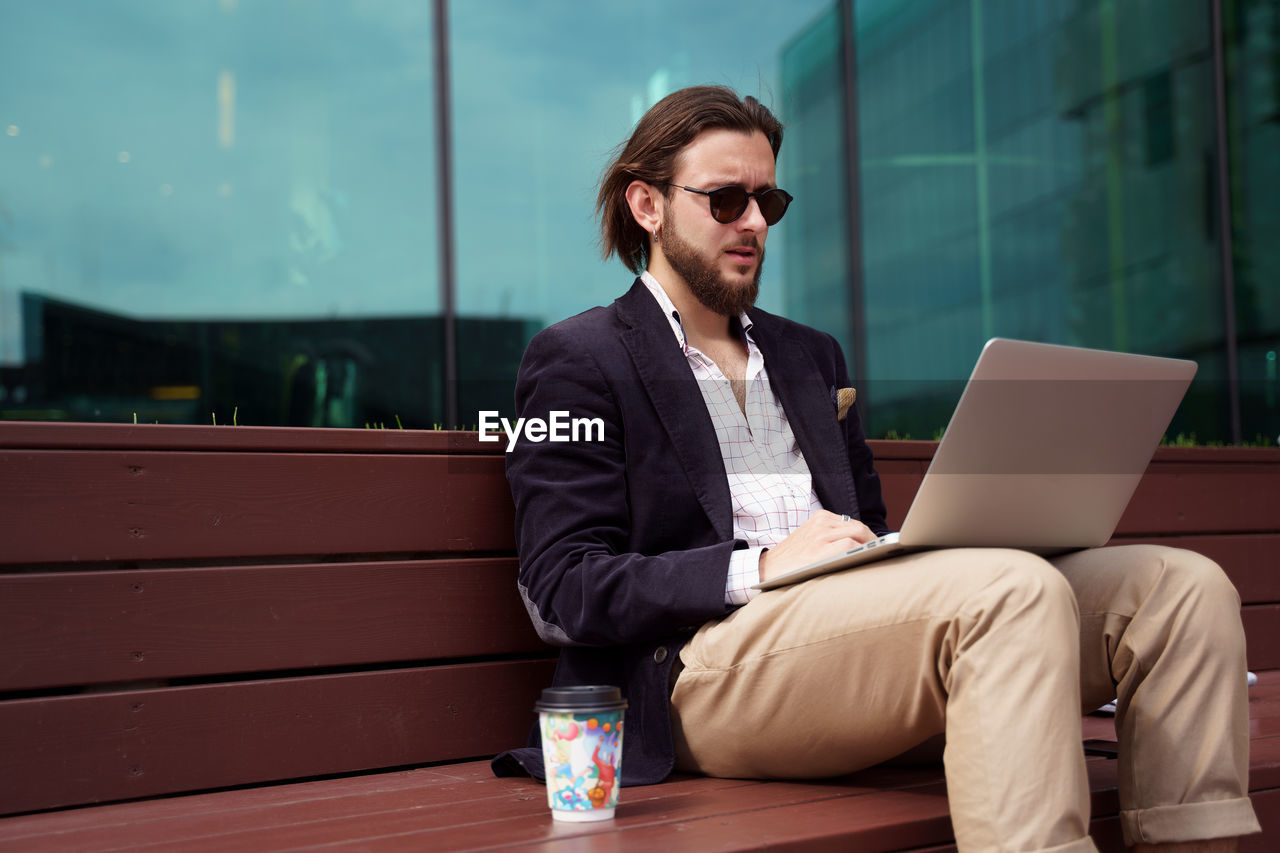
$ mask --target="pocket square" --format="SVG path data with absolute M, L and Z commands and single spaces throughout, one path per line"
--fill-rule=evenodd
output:
M 837 419 L 843 421 L 846 417 L 849 409 L 856 400 L 856 389 L 852 387 L 845 387 L 847 388 L 833 389 L 833 401 L 835 405 L 837 414 Z

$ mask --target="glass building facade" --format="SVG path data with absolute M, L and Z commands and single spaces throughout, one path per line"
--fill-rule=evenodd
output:
M 797 199 L 771 235 L 760 305 L 835 334 L 845 349 L 872 435 L 937 435 L 984 340 L 996 335 L 1196 359 L 1201 370 L 1171 430 L 1205 442 L 1276 441 L 1280 424 L 1280 0 L 655 0 L 642 4 L 561 0 L 3 0 L 0 12 L 0 418 L 418 428 L 474 425 L 482 408 L 508 413 L 522 348 L 537 329 L 623 293 L 631 274 L 601 257 L 594 214 L 595 184 L 611 153 L 650 105 L 676 87 L 722 82 L 769 103 L 788 127 L 777 178 Z

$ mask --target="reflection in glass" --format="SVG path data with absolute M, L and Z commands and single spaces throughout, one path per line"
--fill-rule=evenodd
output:
M 1174 428 L 1221 439 L 1225 425 L 1222 300 L 1217 249 L 1218 229 L 1205 193 L 1212 180 L 1213 104 L 1208 17 L 1200 0 L 1118 3 L 1107 0 L 1043 0 L 1035 3 L 932 0 L 908 3 L 867 0 L 857 3 L 858 88 L 870 418 L 872 434 L 894 431 L 926 438 L 943 427 L 979 348 L 992 335 L 1197 359 L 1201 372 Z
M 448 33 L 432 33 L 431 4 L 410 0 L 217 0 L 69 0 L 10 4 L 0 36 L 0 78 L 8 82 L 0 116 L 0 417 L 169 422 L 272 424 L 429 427 L 442 421 L 446 383 L 457 382 L 459 421 L 470 425 L 484 408 L 510 415 L 512 382 L 526 341 L 541 327 L 616 297 L 630 285 L 628 272 L 600 258 L 593 202 L 600 170 L 646 109 L 666 93 L 692 83 L 726 83 L 771 105 L 788 126 L 777 178 L 797 199 L 771 235 L 760 306 L 831 332 L 845 349 L 873 437 L 894 433 L 928 439 L 943 427 L 982 342 L 994 335 L 1196 358 L 1201 372 L 1172 429 L 1207 441 L 1228 439 L 1227 351 L 1210 17 L 1204 0 L 654 0 L 648 3 L 499 0 L 448 3 Z M 1280 13 L 1274 0 L 1223 0 L 1231 243 L 1243 438 L 1280 436 L 1280 240 Z M 434 37 L 449 42 L 454 193 L 451 211 L 436 210 Z M 457 376 L 445 376 L 437 240 L 443 214 L 456 239 Z
M 1233 0 L 1224 4 L 1230 180 L 1235 300 L 1243 433 L 1246 442 L 1266 438 L 1280 443 L 1280 379 L 1277 375 L 1277 353 L 1280 349 L 1280 243 L 1275 236 L 1280 233 L 1280 107 L 1280 6 L 1266 0 Z
M 23 389 L 0 398 L 4 417 L 181 422 L 229 422 L 235 409 L 240 423 L 359 426 L 397 413 L 418 427 L 439 418 L 439 301 L 435 278 L 430 7 L 408 2 L 265 2 L 175 3 L 164 0 L 69 0 L 15 6 L 0 29 L 0 77 L 10 82 L 0 123 L 11 126 L 0 147 L 0 386 Z M 173 399 L 167 388 L 197 389 Z
M 696 83 L 722 83 L 763 100 L 789 125 L 791 105 L 780 79 L 780 60 L 786 45 L 832 7 L 830 0 L 796 0 L 786 3 L 728 0 L 692 3 L 664 0 L 639 4 L 493 0 L 450 5 L 456 175 L 455 182 L 459 317 L 492 317 L 526 325 L 528 337 L 540 328 L 597 305 L 607 305 L 631 286 L 632 276 L 620 263 L 601 260 L 594 208 L 597 181 L 614 147 L 623 142 L 646 109 L 670 91 Z M 786 313 L 792 273 L 787 251 L 810 205 L 836 204 L 839 190 L 820 174 L 834 162 L 809 160 L 803 146 L 793 146 L 789 129 L 779 162 L 778 182 L 797 196 L 784 219 L 768 236 L 769 259 L 761 283 L 761 307 Z M 515 369 L 527 338 L 517 341 L 513 358 L 480 359 L 481 344 L 459 329 L 459 388 L 480 387 L 489 407 L 511 414 Z M 797 175 L 816 173 L 822 196 L 794 191 Z M 473 419 L 475 410 L 460 400 L 460 416 Z

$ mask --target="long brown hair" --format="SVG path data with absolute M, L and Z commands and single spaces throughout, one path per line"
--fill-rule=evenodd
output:
M 703 132 L 712 129 L 729 129 L 747 133 L 762 132 L 769 141 L 776 161 L 783 137 L 783 124 L 753 96 L 740 97 L 731 89 L 723 86 L 694 86 L 671 93 L 654 105 L 639 121 L 629 139 L 602 176 L 597 201 L 597 214 L 601 218 L 602 246 L 605 259 L 615 253 L 632 272 L 639 274 L 649 263 L 649 235 L 632 216 L 626 197 L 627 188 L 636 179 L 664 188 L 665 195 L 671 192 L 668 183 L 674 176 L 676 161 L 681 152 Z

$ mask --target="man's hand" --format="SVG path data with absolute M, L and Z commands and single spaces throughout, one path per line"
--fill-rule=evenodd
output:
M 831 557 L 876 538 L 876 534 L 861 522 L 855 519 L 844 520 L 842 516 L 820 509 L 776 546 L 762 553 L 759 563 L 759 575 L 761 581 L 769 580 L 819 560 Z

